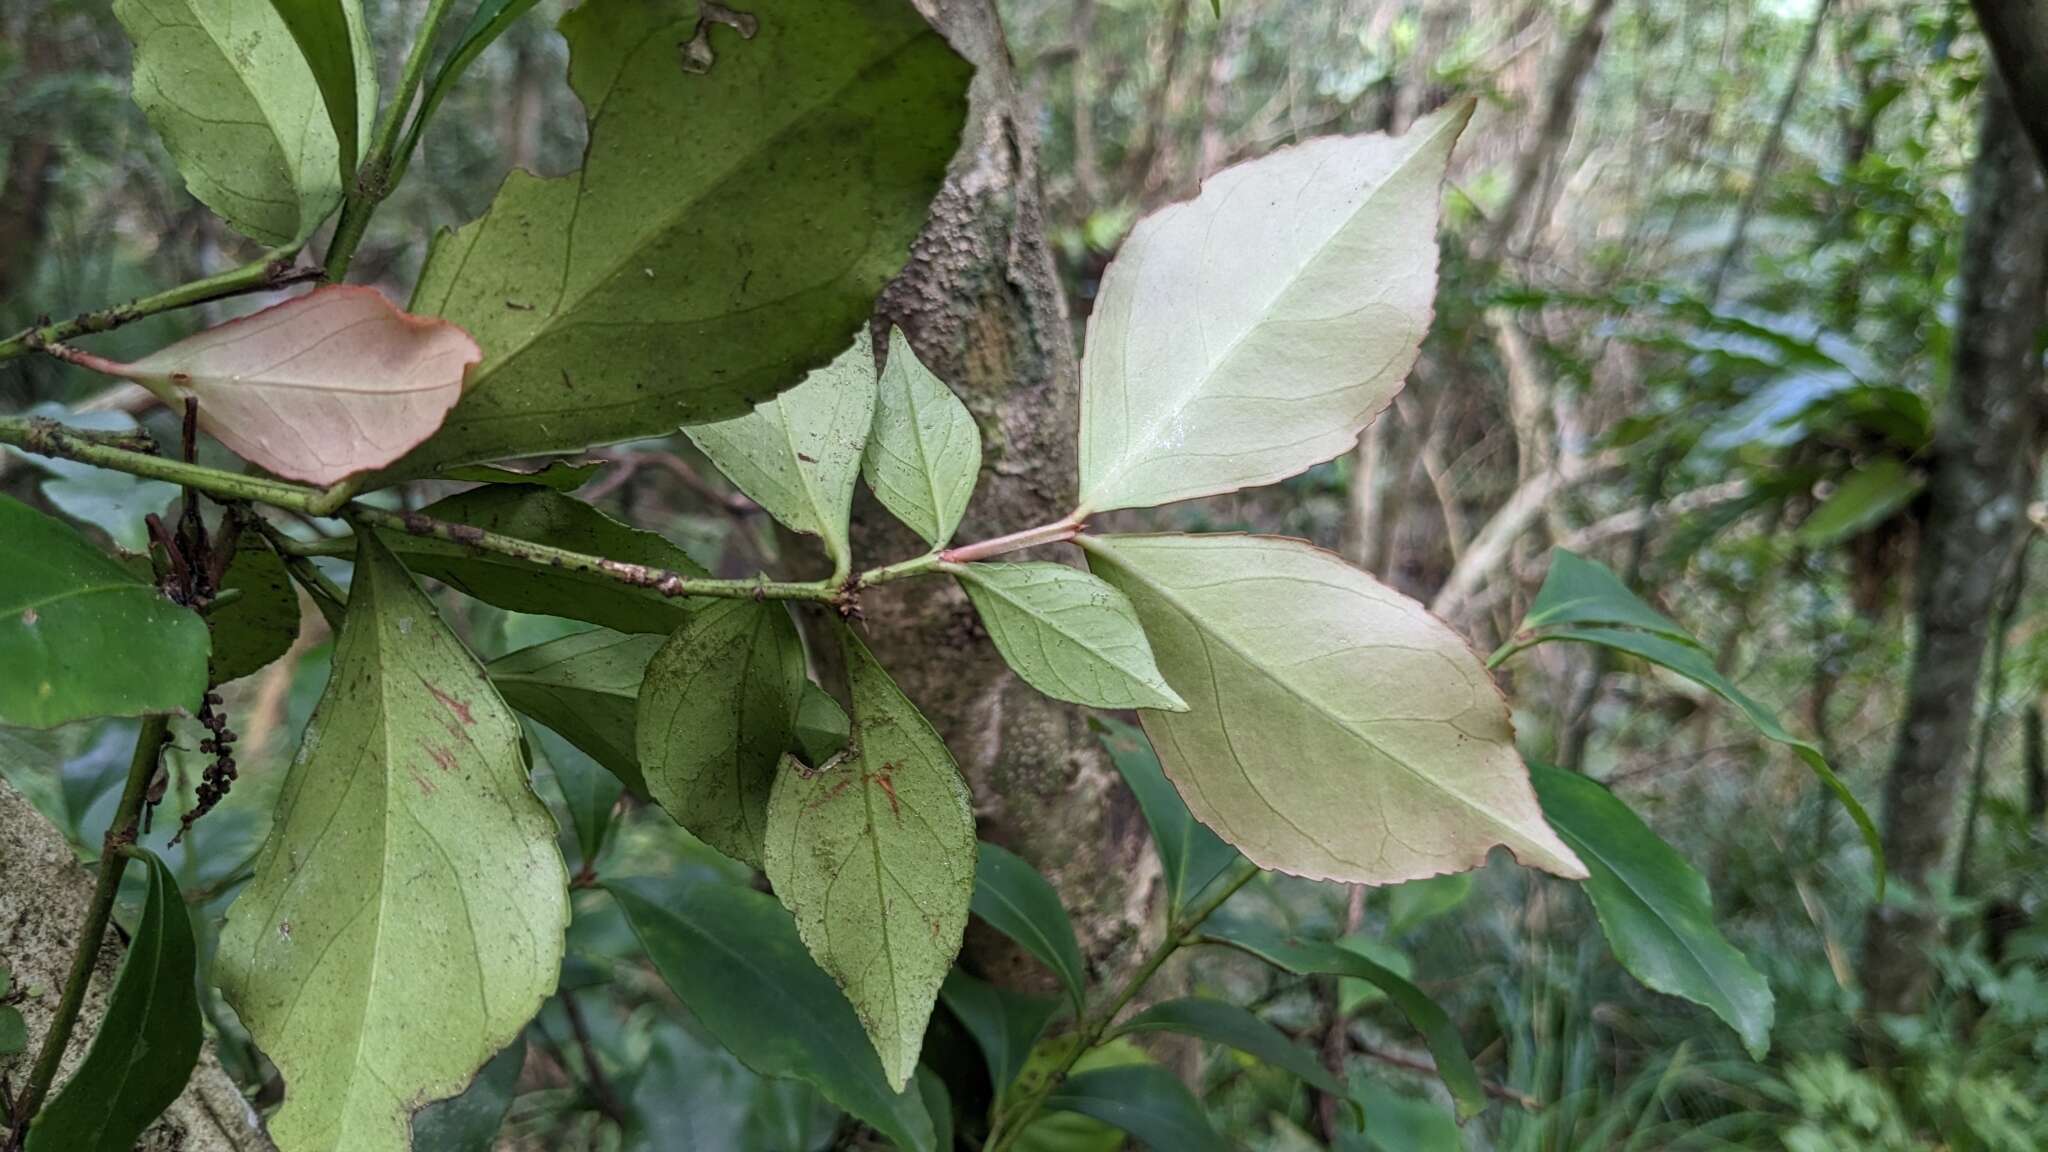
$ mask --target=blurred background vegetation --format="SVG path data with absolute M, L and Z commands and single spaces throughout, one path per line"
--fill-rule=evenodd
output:
M 1489 647 L 1505 639 L 1544 571 L 1546 539 L 1601 558 L 1710 645 L 1721 669 L 1815 742 L 1874 809 L 1902 713 L 1933 415 L 1951 370 L 1968 173 L 1988 59 L 1967 5 L 1950 0 L 1223 0 L 1220 15 L 1204 0 L 1006 0 L 1001 11 L 1036 134 L 1048 222 L 1079 341 L 1098 276 L 1134 220 L 1224 166 L 1318 134 L 1393 129 L 1461 93 L 1482 102 L 1452 168 L 1437 323 L 1408 389 L 1353 453 L 1280 486 L 1121 518 L 1122 522 L 1304 535 L 1358 560 Z M 1374 1105 L 1361 1135 L 1288 1076 L 1226 1051 L 1164 1046 L 1235 1142 L 1256 1149 L 2037 1149 L 2048 1147 L 2048 889 L 2042 713 L 2048 677 L 2048 548 L 2033 548 L 2002 582 L 1968 760 L 1963 831 L 1934 890 L 1944 934 L 1923 1011 L 1866 1020 L 1857 967 L 1870 896 L 1868 853 L 1793 756 L 1686 684 L 1554 644 L 1518 661 L 1509 686 L 1525 751 L 1605 780 L 1708 877 L 1723 929 L 1768 977 L 1779 999 L 1773 1050 L 1756 1063 L 1707 1011 L 1645 991 L 1611 961 L 1583 897 L 1502 861 L 1476 874 L 1368 891 L 1265 876 L 1228 913 L 1346 940 L 1416 979 L 1451 1009 L 1493 1090 L 1494 1106 L 1460 1131 L 1398 1021 L 1366 990 L 1307 983 L 1255 965 L 1205 960 L 1176 979 L 1256 1009 L 1350 1075 Z M 7 0 L 0 26 L 0 329 L 88 309 L 242 262 L 255 254 L 192 200 L 127 94 L 127 43 L 101 0 Z M 581 892 L 561 994 L 468 1097 L 473 1116 L 444 1110 L 432 1147 L 482 1147 L 507 1104 L 499 1148 L 823 1149 L 859 1139 L 808 1087 L 755 1078 L 686 1017 L 598 893 Z M 435 230 L 475 216 L 510 166 L 557 172 L 575 166 L 583 125 L 547 0 L 482 58 L 429 129 L 414 175 L 380 214 L 357 267 L 402 293 Z M 291 658 L 227 692 L 244 770 L 232 797 L 168 855 L 209 939 L 266 828 L 267 808 L 325 678 L 330 637 L 314 612 Z M 614 447 L 583 495 L 731 573 L 780 564 L 781 540 L 678 439 Z M 0 732 L 0 769 L 82 847 L 100 843 L 133 734 L 114 721 L 35 736 Z M 174 489 L 14 455 L 0 460 L 4 490 L 98 526 L 127 549 Z M 602 845 L 564 833 L 569 860 L 685 883 L 750 883 L 752 877 L 631 800 Z M 541 793 L 565 813 L 618 797 L 617 784 L 561 739 L 533 730 Z M 485 658 L 558 634 L 563 624 L 449 598 L 450 619 Z M 54 360 L 0 365 L 0 408 L 87 401 L 100 385 Z M 223 1061 L 261 1102 L 280 1087 L 209 991 Z M 110 355 L 141 353 L 226 312 L 137 323 L 102 340 Z M 387 73 L 420 13 L 411 0 L 368 2 Z M 1034 1134 L 1037 1149 L 1114 1149 L 1117 1135 L 1069 1118 Z M 932 1051 L 958 1054 L 955 1102 L 971 1107 L 978 1056 L 942 1013 Z M 1537 494 L 1530 533 L 1488 534 L 1519 492 Z M 1875 1027 L 1894 1054 L 1883 1073 L 1866 1067 L 1859 1038 Z M 185 732 L 179 780 L 189 792 L 203 759 Z M 177 827 L 159 811 L 153 844 Z

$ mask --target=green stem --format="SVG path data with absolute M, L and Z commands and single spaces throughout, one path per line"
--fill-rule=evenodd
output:
M 1102 1040 L 1121 1012 L 1173 955 L 1193 940 L 1202 923 L 1259 872 L 1258 867 L 1241 857 L 1214 892 L 1177 918 L 1170 917 L 1167 933 L 1120 987 L 1115 995 L 1088 1015 L 1077 1028 L 1077 1038 L 1052 1073 L 1030 1084 L 1025 1092 L 1001 1110 L 983 1152 L 1007 1152 L 1080 1058 Z
M 271 250 L 262 260 L 119 305 L 80 314 L 71 320 L 28 328 L 0 342 L 0 362 L 17 358 L 53 343 L 111 330 L 142 318 L 242 294 L 270 290 L 321 277 L 319 268 L 294 268 L 297 247 Z
M 62 995 L 28 1081 L 14 1106 L 14 1141 L 18 1145 L 44 1101 L 60 1067 L 100 953 L 107 926 L 128 858 L 125 850 L 132 841 L 162 746 L 168 738 L 168 718 L 153 715 L 142 721 L 122 796 L 102 845 L 95 887 Z
M 378 206 L 392 192 L 408 158 L 396 152 L 406 117 L 410 112 L 432 54 L 432 48 L 441 23 L 451 5 L 450 0 L 431 0 L 408 56 L 398 88 L 378 124 L 369 152 L 362 158 L 353 187 L 349 189 L 324 263 L 328 280 L 341 282 Z
M 945 569 L 940 552 L 934 551 L 923 555 L 863 572 L 855 583 L 854 591 L 907 578 Z

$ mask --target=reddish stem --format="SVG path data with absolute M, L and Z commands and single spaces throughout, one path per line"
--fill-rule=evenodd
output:
M 941 551 L 940 560 L 946 563 L 965 563 L 982 560 L 1036 546 L 1073 540 L 1083 530 L 1082 518 L 1071 516 L 1064 520 Z

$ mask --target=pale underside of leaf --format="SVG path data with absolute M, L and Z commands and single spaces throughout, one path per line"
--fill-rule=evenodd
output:
M 1052 562 L 950 564 L 942 566 L 961 581 L 996 646 L 1012 668 L 1036 689 L 1054 698 L 1101 708 L 1154 708 L 1181 712 L 1187 706 L 1160 673 L 1135 612 L 1125 594 L 1087 572 Z
M 853 701 L 853 755 L 827 771 L 811 772 L 793 759 L 785 760 L 770 802 L 765 869 L 778 898 L 792 911 L 805 946 L 845 992 L 875 1046 L 891 1084 L 901 1091 L 915 1068 L 927 1021 L 965 930 L 974 884 L 975 839 L 970 795 L 942 740 L 889 679 L 858 639 L 842 631 Z
M 315 78 L 271 0 L 119 0 L 113 10 L 135 44 L 133 96 L 165 143 L 193 195 L 243 233 L 265 244 L 283 245 L 306 238 L 342 199 L 340 147 Z M 377 105 L 375 65 L 359 0 L 343 0 L 355 62 L 357 138 L 368 138 Z
M 513 171 L 486 216 L 436 242 L 415 294 L 415 307 L 462 323 L 491 353 L 447 430 L 395 471 L 415 475 L 443 464 L 584 447 L 735 416 L 796 383 L 839 351 L 868 318 L 876 291 L 899 270 L 958 142 L 970 70 L 906 0 L 766 0 L 745 6 L 751 37 L 682 0 L 591 0 L 562 21 L 571 46 L 571 83 L 590 114 L 591 132 L 582 170 L 553 180 Z M 686 42 L 709 52 L 709 67 L 686 67 L 677 54 Z
M 1187 713 L 1141 713 L 1162 763 L 1194 814 L 1262 866 L 1315 878 L 1379 885 L 1477 867 L 1494 846 L 1505 846 L 1525 864 L 1576 879 L 1585 869 L 1543 820 L 1514 744 L 1506 701 L 1464 641 L 1424 609 L 1332 555 L 1299 541 L 1262 536 L 1084 536 L 1092 567 L 1131 596 L 1163 672 L 1189 705 Z
M 432 434 L 461 396 L 465 371 L 483 355 L 473 340 L 454 324 L 401 312 L 372 287 L 331 284 L 258 313 L 211 328 L 129 365 L 92 364 L 144 384 L 169 405 L 196 398 L 201 426 L 242 457 L 280 476 L 324 485 L 390 463 Z
M 888 510 L 935 548 L 951 539 L 971 498 L 980 471 L 982 452 L 979 429 L 971 413 L 952 391 L 919 361 L 900 329 L 891 328 L 888 359 L 878 381 L 873 430 L 861 466 L 870 487 Z
M 810 374 L 801 385 L 757 406 L 754 411 L 728 420 L 685 428 L 686 434 L 740 490 L 791 530 L 821 537 L 832 559 L 843 566 L 850 563 L 848 532 L 853 494 L 875 409 L 876 382 L 869 339 L 864 331 L 848 349 L 826 367 Z
M 568 917 L 567 880 L 551 817 L 528 787 L 517 721 L 427 599 L 373 534 L 364 533 L 332 677 L 285 784 L 274 829 L 258 858 L 255 877 L 230 910 L 217 961 L 221 984 L 244 1024 L 284 1075 L 286 1099 L 269 1128 L 285 1152 L 398 1152 L 407 1147 L 411 1112 L 427 1102 L 459 1093 L 479 1066 L 518 1034 L 556 984 Z
M 1400 389 L 1431 320 L 1436 280 L 1438 192 L 1451 148 L 1470 114 L 1471 104 L 1461 102 L 1419 122 L 1404 136 L 1325 137 L 1231 168 L 1209 179 L 1196 199 L 1159 211 L 1138 224 L 1105 274 L 1086 338 L 1080 452 L 1082 513 L 1159 504 L 1276 481 L 1343 453 Z

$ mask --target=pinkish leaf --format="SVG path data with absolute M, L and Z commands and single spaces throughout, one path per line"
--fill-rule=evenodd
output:
M 432 435 L 462 394 L 465 370 L 483 357 L 477 345 L 464 330 L 443 320 L 404 313 L 371 287 L 331 284 L 252 315 L 212 328 L 127 365 L 70 349 L 61 354 L 75 363 L 138 382 L 174 408 L 188 396 L 197 398 L 200 426 L 242 457 L 279 476 L 322 485 L 393 462 Z

